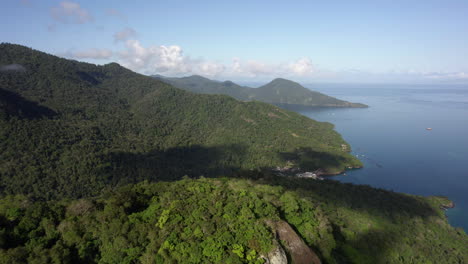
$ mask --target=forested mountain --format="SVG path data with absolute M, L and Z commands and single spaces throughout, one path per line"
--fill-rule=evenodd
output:
M 177 78 L 175 77 L 167 77 L 160 75 L 153 75 L 154 78 L 162 81 L 172 85 L 175 87 L 196 93 L 201 94 L 223 94 L 228 95 L 235 98 L 239 100 L 245 101 L 249 100 L 249 92 L 252 88 L 241 86 L 233 82 L 229 81 L 221 82 L 209 79 L 199 75 L 195 75 L 184 77 Z
M 252 88 L 238 85 L 230 81 L 221 82 L 208 79 L 201 76 L 195 75 L 187 77 L 175 78 L 165 77 L 160 75 L 156 75 L 152 77 L 168 83 L 178 88 L 201 94 L 223 94 L 231 96 L 242 101 L 250 101 L 255 100 L 280 105 L 295 105 L 321 107 L 347 107 L 358 108 L 367 107 L 366 105 L 358 103 L 352 103 L 335 98 L 318 92 L 312 91 L 295 82 L 280 78 L 275 79 L 269 83 L 258 88 Z
M 18 45 L 0 44 L 0 161 L 0 190 L 4 193 L 22 193 L 49 198 L 58 197 L 77 197 L 95 194 L 105 187 L 138 182 L 142 180 L 174 180 L 186 175 L 197 177 L 201 175 L 210 176 L 227 175 L 235 171 L 280 166 L 296 166 L 310 170 L 322 168 L 329 173 L 336 173 L 348 167 L 358 167 L 362 164 L 346 151 L 350 149 L 330 123 L 317 122 L 303 116 L 268 104 L 257 102 L 240 102 L 223 95 L 201 95 L 180 90 L 155 79 L 135 73 L 114 63 L 101 66 L 63 59 Z
M 316 181 L 305 179 L 289 179 L 265 175 L 257 175 L 260 179 L 254 181 L 242 179 L 185 179 L 180 181 L 151 184 L 144 182 L 102 194 L 98 197 L 75 200 L 51 201 L 32 201 L 22 196 L 10 196 L 0 199 L 0 263 L 229 263 L 264 263 L 267 259 L 273 263 L 348 263 L 365 264 L 388 263 L 468 263 L 468 236 L 460 229 L 454 229 L 446 221 L 441 205 L 447 203 L 446 199 L 436 197 L 426 198 L 395 193 L 364 186 L 357 186 L 330 181 Z

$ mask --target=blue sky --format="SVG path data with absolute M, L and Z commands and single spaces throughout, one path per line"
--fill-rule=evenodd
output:
M 198 74 L 221 80 L 228 79 L 242 81 L 262 81 L 277 77 L 283 77 L 305 82 L 393 82 L 422 83 L 445 82 L 468 83 L 468 1 L 445 0 L 433 1 L 271 1 L 254 0 L 246 1 L 92 1 L 12 0 L 3 2 L 0 12 L 3 21 L 0 25 L 0 41 L 21 44 L 64 57 L 101 64 L 115 61 L 139 73 L 178 76 Z

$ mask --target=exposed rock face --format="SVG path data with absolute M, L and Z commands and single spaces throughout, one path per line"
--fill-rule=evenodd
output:
M 268 257 L 267 263 L 270 264 L 286 264 L 288 263 L 286 254 L 281 246 L 281 245 L 278 244 L 275 248 L 275 249 L 268 253 L 267 259 Z
M 440 208 L 446 210 L 449 209 L 454 208 L 455 206 L 454 202 L 453 201 L 449 201 L 446 203 L 444 203 L 440 205 L 442 207 Z
M 322 264 L 319 258 L 313 250 L 308 247 L 287 222 L 283 221 L 279 221 L 271 222 L 269 220 L 268 224 L 276 231 L 277 238 L 282 241 L 285 247 L 291 258 L 292 263 L 297 264 Z M 287 262 L 277 262 L 280 263 L 288 263 Z

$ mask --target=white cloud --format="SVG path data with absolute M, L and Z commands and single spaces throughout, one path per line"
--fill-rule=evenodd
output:
M 424 75 L 425 78 L 439 80 L 467 80 L 468 78 L 468 73 L 464 72 L 431 72 L 433 73 L 428 73 Z
M 222 64 L 214 62 L 201 62 L 200 64 L 199 62 L 197 69 L 196 68 L 196 73 L 210 77 L 214 77 L 219 75 L 225 72 L 226 68 L 227 67 Z
M 113 35 L 114 38 L 114 42 L 125 41 L 136 36 L 136 32 L 134 29 L 130 28 L 126 28 L 121 31 L 117 32 Z
M 82 24 L 93 21 L 93 17 L 91 15 L 87 10 L 83 8 L 77 3 L 69 1 L 61 1 L 58 6 L 51 8 L 51 16 L 56 20 L 63 23 L 75 23 Z
M 278 68 L 273 65 L 270 65 L 259 61 L 253 60 L 249 60 L 243 65 L 244 67 L 243 71 L 248 73 L 249 74 L 254 76 L 265 75 L 270 75 L 274 73 Z
M 136 71 L 147 74 L 159 74 L 173 76 L 180 76 L 194 74 L 204 75 L 210 77 L 235 78 L 271 78 L 280 77 L 311 76 L 315 71 L 310 59 L 306 58 L 302 58 L 296 61 L 284 63 L 267 63 L 256 60 L 249 60 L 243 61 L 238 58 L 234 58 L 231 64 L 225 64 L 218 62 L 201 59 L 193 59 L 185 55 L 182 48 L 177 45 L 166 46 L 162 45 L 158 46 L 156 45 L 145 47 L 138 40 L 130 39 L 125 41 L 125 49 L 118 53 L 119 62 L 124 66 Z M 113 36 L 119 40 L 127 37 L 128 33 L 123 33 L 118 36 Z
M 308 75 L 314 72 L 314 68 L 310 59 L 308 58 L 302 58 L 290 64 L 289 65 L 289 70 L 294 73 L 301 76 L 306 75 Z
M 64 54 L 62 54 L 66 57 L 77 59 L 109 59 L 113 56 L 113 52 L 111 50 L 105 49 L 86 49 L 88 50 L 74 51 L 69 51 Z
M 191 63 L 189 62 L 189 58 L 184 57 L 182 49 L 180 46 L 172 45 L 174 46 L 159 46 L 158 53 L 158 59 L 153 66 L 157 71 L 164 72 L 178 71 L 185 72 L 191 72 Z
M 312 63 L 309 58 L 302 58 L 292 62 L 274 63 L 266 63 L 261 61 L 255 60 L 251 60 L 243 61 L 238 58 L 234 58 L 231 65 L 228 67 L 226 67 L 225 75 L 232 76 L 232 78 L 240 77 L 245 78 L 264 78 L 287 77 L 314 77 L 316 72 Z
M 148 74 L 163 74 L 177 76 L 192 74 L 198 74 L 210 76 L 214 76 L 219 74 L 224 71 L 224 65 L 214 62 L 200 60 L 196 60 L 184 55 L 181 47 L 176 45 L 167 46 L 163 45 L 159 46 L 155 45 L 147 47 L 142 46 L 138 40 L 126 40 L 126 50 L 119 52 L 119 62 L 124 66 L 136 71 Z
M 348 70 L 334 71 L 328 71 L 320 70 L 319 72 L 315 71 L 314 76 L 316 77 L 315 80 L 320 81 L 347 82 L 372 83 L 418 83 L 422 84 L 433 83 L 464 83 L 468 82 L 468 72 L 450 72 L 438 71 L 434 72 L 420 71 L 413 69 L 404 69 L 381 71 L 374 71 L 358 69 L 346 69 Z
M 330 70 L 321 68 L 313 64 L 310 58 L 304 57 L 293 61 L 276 63 L 269 63 L 257 60 L 244 60 L 234 57 L 231 63 L 224 63 L 203 59 L 194 59 L 184 54 L 184 50 L 179 45 L 158 45 L 144 46 L 139 40 L 129 39 L 134 34 L 134 30 L 128 28 L 114 35 L 115 41 L 125 41 L 124 49 L 115 52 L 105 49 L 71 50 L 62 55 L 66 57 L 78 59 L 96 59 L 109 60 L 114 57 L 120 64 L 134 71 L 149 75 L 158 74 L 169 76 L 183 76 L 197 74 L 220 80 L 232 79 L 237 80 L 250 80 L 265 81 L 279 77 L 288 78 L 298 81 L 323 81 L 346 82 L 391 83 L 399 82 L 406 83 L 449 82 L 464 83 L 468 81 L 468 72 L 425 72 L 414 70 L 403 70 L 371 71 L 358 69 Z

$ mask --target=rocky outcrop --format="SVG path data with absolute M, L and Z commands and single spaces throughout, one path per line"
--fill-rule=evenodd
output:
M 455 203 L 452 201 L 448 201 L 445 203 L 443 203 L 440 205 L 441 209 L 447 210 L 448 209 L 454 208 L 455 207 Z
M 285 252 L 281 246 L 277 243 L 274 244 L 276 244 L 274 249 L 268 253 L 269 254 L 265 257 L 264 255 L 263 257 L 265 260 L 265 264 L 288 264 L 287 256 Z
M 275 232 L 278 240 L 282 242 L 291 259 L 292 263 L 297 264 L 321 264 L 320 259 L 314 251 L 306 245 L 304 241 L 300 238 L 291 226 L 285 221 L 280 220 L 278 221 L 268 221 L 267 223 Z M 286 262 L 275 262 L 278 263 L 288 263 Z

